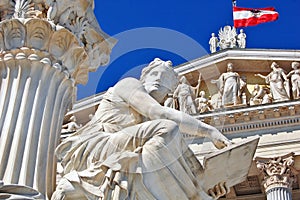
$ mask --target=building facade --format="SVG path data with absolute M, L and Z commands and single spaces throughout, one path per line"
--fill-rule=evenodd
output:
M 257 73 L 266 76 L 272 72 L 271 66 L 275 61 L 277 68 L 281 68 L 286 76 L 293 70 L 291 66 L 293 62 L 300 61 L 300 51 L 296 50 L 252 49 L 226 49 L 175 67 L 175 71 L 181 76 L 185 77 L 192 88 L 198 88 L 198 93 L 194 98 L 200 98 L 200 91 L 204 91 L 202 98 L 207 98 L 210 109 L 200 113 L 200 109 L 195 113 L 191 114 L 197 119 L 216 127 L 234 143 L 237 143 L 247 139 L 259 136 L 260 140 L 248 176 L 245 181 L 230 188 L 230 192 L 222 199 L 297 199 L 300 197 L 299 188 L 299 181 L 298 170 L 300 169 L 299 156 L 300 145 L 299 141 L 300 125 L 300 100 L 295 96 L 293 96 L 293 87 L 291 77 L 286 78 L 290 81 L 288 86 L 289 99 L 275 100 L 271 88 L 270 83 L 259 77 Z M 220 90 L 217 85 L 211 80 L 217 80 L 227 71 L 228 63 L 232 63 L 233 68 L 232 71 L 237 74 L 241 80 L 240 88 L 243 88 L 237 103 L 222 104 Z M 89 121 L 89 116 L 94 113 L 101 99 L 102 94 L 98 94 L 75 103 L 74 108 L 65 117 L 66 122 L 72 115 L 76 116 L 78 124 L 84 124 Z M 196 138 L 185 135 L 186 141 L 202 163 L 203 158 L 216 150 L 210 142 L 203 138 Z M 269 101 L 263 102 L 264 93 Z M 259 87 L 263 93 L 257 93 Z M 198 106 L 197 100 L 194 105 Z M 202 78 L 198 79 L 201 74 Z

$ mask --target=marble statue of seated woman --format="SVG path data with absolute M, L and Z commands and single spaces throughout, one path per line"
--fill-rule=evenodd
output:
M 202 177 L 203 168 L 182 137 L 182 133 L 198 136 L 208 136 L 217 148 L 222 148 L 230 145 L 230 141 L 215 128 L 200 121 L 183 112 L 161 105 L 164 101 L 167 94 L 174 92 L 178 82 L 178 78 L 172 67 L 171 61 L 163 61 L 157 58 L 142 70 L 140 81 L 134 78 L 126 78 L 120 81 L 106 92 L 94 116 L 91 121 L 62 142 L 55 151 L 64 169 L 63 177 L 57 186 L 56 192 L 52 195 L 52 199 L 154 199 L 179 199 L 208 200 L 216 199 L 228 192 L 224 185 L 216 183 L 219 188 L 217 193 L 211 193 L 202 189 L 203 182 Z

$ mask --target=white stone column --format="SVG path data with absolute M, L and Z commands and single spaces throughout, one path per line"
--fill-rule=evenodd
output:
M 262 172 L 263 178 L 263 182 L 262 182 L 265 192 L 267 196 L 267 200 L 292 200 L 292 185 L 295 179 L 295 173 L 298 171 L 294 167 L 294 153 L 291 153 L 280 157 L 270 158 L 257 158 L 255 159 L 257 163 L 257 168 Z
M 276 188 L 269 189 L 266 194 L 267 194 L 267 200 L 292 200 L 291 190 L 289 188 L 281 187 L 274 187 Z
M 17 0 L 15 1 L 4 1 L 0 3 L 0 64 L 0 195 L 6 193 L 19 199 L 24 199 L 25 197 L 38 198 L 42 195 L 46 200 L 50 198 L 56 186 L 56 159 L 54 153 L 60 138 L 60 132 L 64 117 L 67 111 L 72 108 L 72 104 L 76 98 L 76 83 L 85 84 L 88 79 L 88 72 L 96 70 L 98 66 L 105 64 L 109 61 L 109 56 L 112 46 L 107 35 L 102 32 L 93 13 L 93 0 L 71 0 L 57 1 Z M 27 188 L 33 189 L 29 195 Z M 14 194 L 9 194 L 12 189 Z
M 70 80 L 68 76 L 49 64 L 35 58 L 31 60 L 30 56 L 34 57 L 34 54 L 26 55 L 21 51 L 16 55 L 9 54 L 4 54 L 4 58 L 0 59 L 1 68 L 0 109 L 0 127 L 1 133 L 0 148 L 0 152 L 6 152 L 0 154 L 0 178 L 6 183 L 21 184 L 33 187 L 43 194 L 45 194 L 47 189 L 53 191 L 55 180 L 54 154 L 54 150 L 60 136 L 60 131 L 64 116 L 68 108 L 71 108 L 74 83 Z

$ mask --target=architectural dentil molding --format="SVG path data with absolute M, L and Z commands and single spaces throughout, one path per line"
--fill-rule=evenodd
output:
M 56 160 L 54 152 L 60 138 L 61 129 L 64 117 L 68 109 L 71 109 L 76 96 L 76 84 L 85 84 L 88 79 L 88 71 L 94 71 L 101 65 L 107 64 L 114 41 L 101 30 L 93 13 L 94 5 L 93 0 L 62 0 L 58 1 L 40 0 L 0 0 L 0 7 L 0 198 L 21 199 L 50 199 L 56 185 Z
M 266 192 L 274 188 L 286 188 L 290 190 L 292 189 L 292 185 L 295 179 L 295 176 L 298 174 L 296 169 L 294 167 L 294 153 L 291 153 L 286 155 L 278 157 L 272 158 L 257 158 L 255 159 L 257 163 L 257 168 L 262 172 L 263 176 L 263 183 L 262 183 L 264 187 Z

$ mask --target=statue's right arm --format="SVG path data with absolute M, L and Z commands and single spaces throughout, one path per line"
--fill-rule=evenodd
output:
M 140 81 L 132 78 L 127 78 L 117 83 L 115 87 L 114 92 L 126 102 L 134 109 L 142 115 L 147 117 L 152 120 L 159 119 L 166 119 L 171 120 L 177 123 L 181 132 L 187 133 L 192 135 L 209 137 L 213 142 L 217 148 L 222 148 L 230 144 L 230 141 L 224 136 L 215 128 L 202 122 L 187 114 L 183 112 L 170 108 L 162 106 L 153 98 L 147 93 Z

